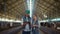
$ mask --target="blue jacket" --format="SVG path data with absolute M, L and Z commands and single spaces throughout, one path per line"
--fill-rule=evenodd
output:
M 27 22 L 26 17 L 27 16 L 23 16 L 23 22 Z M 29 16 L 28 18 L 28 22 L 31 22 L 31 18 Z
M 32 34 L 39 34 L 39 28 L 38 18 L 35 22 L 36 25 L 38 25 L 38 27 L 36 27 L 34 28 L 36 29 L 32 28 Z M 34 20 L 33 19 L 32 24 L 34 24 Z
M 30 26 L 31 20 L 30 16 L 28 17 L 28 21 L 26 20 L 26 16 L 23 16 L 23 23 L 28 22 L 29 23 L 29 27 L 31 30 L 31 24 Z M 24 25 L 23 30 L 25 27 Z

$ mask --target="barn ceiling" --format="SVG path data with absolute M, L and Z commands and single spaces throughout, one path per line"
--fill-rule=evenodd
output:
M 24 13 L 26 5 L 26 0 L 0 0 L 0 18 L 4 18 L 15 19 L 20 19 Z M 60 18 L 60 0 L 35 0 L 35 7 L 36 11 L 35 9 L 37 15 L 38 15 L 39 18 L 43 20 L 43 19 L 47 19 L 50 18 L 48 19 L 55 18 Z
M 60 0 L 37 0 L 35 1 L 36 13 L 39 17 L 39 18 L 43 19 L 47 19 L 50 18 L 48 19 L 56 18 L 60 18 Z
M 25 8 L 25 0 L 0 0 L 0 4 L 4 6 L 0 8 L 2 8 L 2 10 L 0 12 L 1 17 L 0 15 L 1 19 L 2 17 L 12 19 L 20 19 L 23 14 L 24 14 Z

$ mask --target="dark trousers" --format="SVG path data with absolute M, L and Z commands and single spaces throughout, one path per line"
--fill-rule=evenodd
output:
M 32 32 L 28 31 L 22 31 L 22 34 L 30 34 Z

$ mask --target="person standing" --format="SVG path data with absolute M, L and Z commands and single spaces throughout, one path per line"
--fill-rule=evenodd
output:
M 33 20 L 32 25 L 33 23 L 32 30 L 32 34 L 39 34 L 39 25 L 37 15 L 33 15 Z
M 23 16 L 23 24 L 22 29 L 23 27 L 22 31 L 22 34 L 31 34 L 31 19 L 29 15 L 29 11 L 27 9 L 27 13 Z

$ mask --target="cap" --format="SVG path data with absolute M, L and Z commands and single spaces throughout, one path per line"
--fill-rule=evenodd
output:
M 30 10 L 26 10 L 25 12 L 26 14 L 30 14 Z

